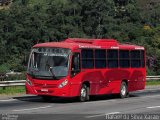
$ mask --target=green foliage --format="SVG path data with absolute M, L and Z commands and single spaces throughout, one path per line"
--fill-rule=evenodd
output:
M 147 76 L 151 76 L 156 75 L 156 71 L 155 73 L 151 68 L 150 70 L 147 66 Z
M 160 58 L 160 6 L 159 4 L 152 4 L 156 1 L 152 0 L 143 1 L 145 0 L 13 0 L 13 3 L 11 4 L 9 9 L 4 10 L 0 10 L 0 63 L 2 71 L 9 69 L 15 70 L 24 70 L 23 63 L 32 46 L 37 43 L 55 41 L 60 41 L 66 38 L 70 37 L 93 38 L 114 38 L 121 42 L 130 42 L 136 44 L 145 46 L 147 50 L 147 56 L 156 56 L 158 61 Z M 152 68 L 153 74 L 159 74 L 160 65 L 156 62 L 155 68 Z M 149 4 L 151 8 L 145 7 Z M 147 29 L 143 29 L 146 24 Z M 3 67 L 5 65 L 8 67 Z
M 0 66 L 0 73 L 4 73 L 9 70 L 9 66 L 7 64 L 3 64 L 1 65 Z

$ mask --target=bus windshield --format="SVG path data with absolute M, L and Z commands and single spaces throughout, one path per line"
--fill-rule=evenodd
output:
M 34 48 L 31 53 L 28 65 L 27 73 L 33 77 L 35 78 L 44 79 L 59 79 L 63 77 L 67 76 L 69 67 L 69 61 L 70 51 L 69 49 L 61 48 Z

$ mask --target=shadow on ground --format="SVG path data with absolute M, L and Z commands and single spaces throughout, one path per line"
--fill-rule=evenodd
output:
M 13 97 L 13 99 L 16 99 L 21 101 L 36 102 L 42 102 L 53 103 L 62 104 L 71 103 L 75 103 L 77 102 L 78 104 L 79 100 L 78 102 L 78 97 L 70 98 L 54 97 L 50 100 L 49 101 L 45 101 L 39 96 L 23 96 L 19 97 Z M 89 102 L 98 101 L 107 100 L 118 99 L 116 100 L 120 99 L 118 95 L 102 95 L 100 96 L 90 96 L 90 101 L 86 101 Z M 128 99 L 132 97 L 138 97 L 138 95 L 136 95 L 130 94 L 129 98 L 126 99 Z

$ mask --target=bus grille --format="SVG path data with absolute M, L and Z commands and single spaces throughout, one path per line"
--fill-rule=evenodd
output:
M 58 86 L 55 84 L 46 84 L 34 83 L 35 88 L 36 87 L 49 88 L 56 88 Z

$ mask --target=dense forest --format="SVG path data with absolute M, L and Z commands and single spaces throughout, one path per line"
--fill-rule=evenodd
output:
M 160 74 L 160 0 L 12 0 L 9 5 L 0 7 L 0 71 L 15 70 L 20 70 L 18 71 L 25 70 L 24 63 L 31 48 L 34 44 L 43 42 L 60 41 L 66 38 L 70 37 L 93 38 L 115 38 L 120 42 L 124 43 L 128 42 L 134 44 L 143 45 L 147 50 L 147 64 L 149 69 L 147 74 Z

